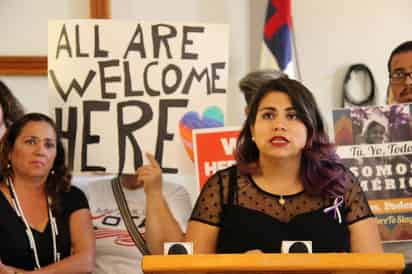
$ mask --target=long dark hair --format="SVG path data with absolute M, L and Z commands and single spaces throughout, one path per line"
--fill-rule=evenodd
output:
M 6 128 L 7 128 L 14 122 L 24 115 L 24 110 L 22 106 L 19 101 L 15 98 L 9 88 L 0 80 L 0 105 L 2 109 L 3 113 L 3 118 Z
M 300 175 L 305 189 L 314 194 L 326 195 L 335 197 L 343 194 L 350 176 L 349 172 L 339 160 L 335 151 L 335 147 L 329 140 L 316 102 L 311 92 L 304 86 L 300 83 L 294 80 L 285 78 L 281 78 L 269 82 L 261 87 L 250 106 L 248 115 L 239 136 L 235 152 L 235 156 L 240 172 L 244 174 L 257 174 L 260 172 L 259 163 L 259 151 L 252 139 L 251 127 L 255 124 L 258 108 L 263 98 L 268 94 L 272 92 L 283 92 L 289 96 L 298 116 L 307 128 L 308 135 L 305 147 L 303 148 L 300 169 Z
M 53 129 L 56 136 L 56 157 L 53 164 L 52 171 L 46 179 L 45 188 L 46 195 L 52 198 L 52 208 L 59 211 L 60 199 L 61 193 L 69 190 L 71 181 L 71 174 L 65 164 L 65 152 L 59 135 L 56 129 L 56 127 L 52 119 L 45 115 L 40 113 L 30 113 L 25 115 L 20 119 L 10 125 L 0 143 L 0 174 L 2 174 L 2 179 L 0 183 L 4 183 L 5 179 L 14 175 L 13 167 L 9 165 L 9 155 L 13 148 L 16 140 L 25 126 L 30 122 L 47 122 Z

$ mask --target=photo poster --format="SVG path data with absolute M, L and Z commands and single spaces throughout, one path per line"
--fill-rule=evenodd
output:
M 412 240 L 412 121 L 411 117 L 412 109 L 412 104 L 400 104 L 396 105 L 370 106 L 338 109 L 333 111 L 334 132 L 335 142 L 337 146 L 337 152 L 345 164 L 352 172 L 358 180 L 367 197 L 372 210 L 378 219 L 380 233 L 383 241 L 387 242 L 408 241 Z
M 235 164 L 234 154 L 233 153 L 236 147 L 236 143 L 240 132 L 240 127 L 224 127 L 220 128 L 198 129 L 193 131 L 193 143 L 196 171 L 196 176 L 199 188 L 201 189 L 206 182 L 208 178 L 218 171 L 231 166 Z
M 228 44 L 229 34 L 228 25 L 223 24 L 146 22 L 105 20 L 65 20 L 48 22 L 48 71 L 49 111 L 62 135 L 68 157 L 68 164 L 75 173 L 97 172 L 114 173 L 134 173 L 139 166 L 148 163 L 144 152 L 152 153 L 160 164 L 164 174 L 196 176 L 193 160 L 188 153 L 191 149 L 191 130 L 198 128 L 219 127 L 224 126 L 228 73 Z

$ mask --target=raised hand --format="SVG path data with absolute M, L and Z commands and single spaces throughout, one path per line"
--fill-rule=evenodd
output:
M 145 154 L 149 162 L 148 164 L 144 165 L 137 169 L 136 174 L 138 182 L 143 184 L 146 195 L 156 193 L 161 193 L 162 189 L 162 171 L 160 166 L 153 155 L 149 153 Z

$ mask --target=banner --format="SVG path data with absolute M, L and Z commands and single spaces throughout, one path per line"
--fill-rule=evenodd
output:
M 386 242 L 412 240 L 412 142 L 411 111 L 412 105 L 408 104 L 400 105 L 374 106 L 340 109 L 334 110 L 333 115 L 335 139 L 338 154 L 358 180 L 369 201 L 372 210 L 377 217 L 382 240 Z
M 207 179 L 219 170 L 229 167 L 235 164 L 233 153 L 236 147 L 236 143 L 240 132 L 240 129 L 236 127 L 226 127 L 222 128 L 206 129 L 193 130 L 194 150 L 195 154 L 196 176 L 198 182 L 199 188 L 202 188 Z
M 153 153 L 161 165 L 164 173 L 175 174 L 194 174 L 192 155 L 191 130 L 198 128 L 218 127 L 224 125 L 224 114 L 226 107 L 227 79 L 228 75 L 228 25 L 189 23 L 170 23 L 162 22 L 154 23 L 130 21 L 96 20 L 49 21 L 48 30 L 48 64 L 50 113 L 55 119 L 59 130 L 61 131 L 68 155 L 68 164 L 75 172 L 96 171 L 115 173 L 133 173 L 145 160 L 144 152 Z

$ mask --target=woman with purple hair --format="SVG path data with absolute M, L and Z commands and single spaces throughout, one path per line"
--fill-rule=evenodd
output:
M 282 241 L 312 241 L 312 252 L 382 252 L 377 223 L 360 186 L 348 169 L 341 164 L 335 152 L 334 145 L 329 142 L 317 105 L 311 92 L 299 82 L 289 79 L 283 78 L 271 81 L 261 87 L 250 106 L 248 115 L 239 136 L 235 153 L 237 165 L 218 172 L 209 179 L 198 198 L 189 223 L 185 240 L 194 242 L 194 253 L 238 253 L 254 251 L 263 252 L 281 252 Z

